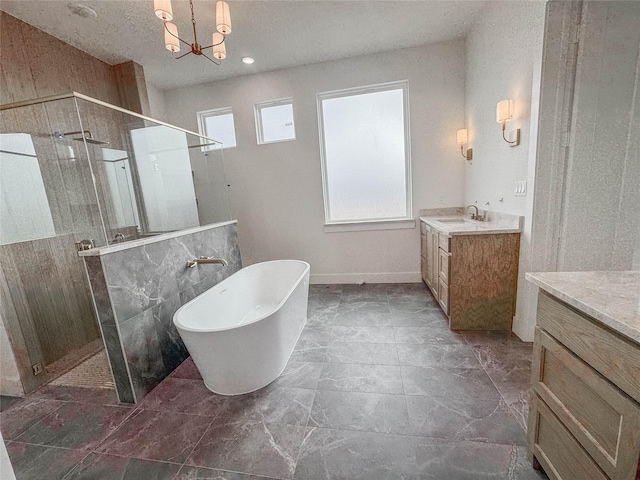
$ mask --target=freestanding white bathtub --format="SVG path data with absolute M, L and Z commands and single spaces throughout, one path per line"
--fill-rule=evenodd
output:
M 174 323 L 209 390 L 222 395 L 237 395 L 252 392 L 269 384 L 281 374 L 306 323 L 310 266 L 306 262 L 294 260 L 279 260 L 260 263 L 245 267 L 178 309 L 173 317 Z M 197 268 L 208 268 L 204 265 Z

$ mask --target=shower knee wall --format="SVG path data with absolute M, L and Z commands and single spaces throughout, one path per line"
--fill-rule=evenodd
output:
M 238 244 L 236 222 L 232 221 L 169 233 L 147 239 L 84 252 L 84 258 L 96 310 L 120 401 L 127 403 L 137 403 L 188 357 L 188 353 L 172 321 L 173 315 L 178 308 L 240 269 L 242 265 Z M 226 259 L 230 265 L 200 265 L 195 268 L 186 268 L 186 262 L 201 256 L 213 256 Z

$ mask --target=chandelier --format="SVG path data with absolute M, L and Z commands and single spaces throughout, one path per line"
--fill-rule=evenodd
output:
M 212 59 L 203 52 L 211 47 L 213 57 L 218 60 L 222 60 L 226 57 L 225 38 L 231 31 L 231 23 L 229 7 L 225 1 L 219 0 L 216 4 L 216 30 L 212 36 L 212 45 L 203 46 L 198 42 L 196 30 L 196 22 L 194 14 L 193 1 L 189 0 L 191 15 L 191 19 L 193 30 L 193 42 L 190 43 L 179 37 L 177 27 L 172 21 L 173 17 L 171 4 L 171 0 L 154 0 L 154 5 L 155 15 L 163 21 L 165 30 L 164 36 L 166 49 L 170 51 L 175 59 L 179 59 L 191 54 L 202 56 L 206 58 L 217 65 L 221 62 Z M 180 44 L 182 43 L 188 47 L 188 51 L 182 55 L 176 56 L 175 54 L 180 51 Z

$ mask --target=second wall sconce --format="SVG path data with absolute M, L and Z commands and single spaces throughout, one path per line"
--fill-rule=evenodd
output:
M 510 139 L 505 138 L 505 134 L 506 122 L 511 120 L 513 117 L 513 102 L 509 99 L 498 102 L 496 110 L 496 121 L 502 124 L 502 131 L 503 139 L 512 147 L 516 146 L 520 144 L 520 128 L 516 129 L 509 132 Z
M 473 148 L 467 149 L 466 154 L 465 154 L 462 146 L 468 142 L 468 134 L 467 129 L 458 129 L 457 132 L 457 142 L 460 146 L 461 153 L 463 157 L 467 160 L 472 160 L 473 152 Z

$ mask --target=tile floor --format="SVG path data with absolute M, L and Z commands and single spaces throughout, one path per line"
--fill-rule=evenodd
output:
M 135 407 L 119 405 L 111 392 L 50 385 L 21 401 L 3 398 L 0 425 L 18 479 L 222 479 L 233 480 L 266 478 L 287 479 L 537 479 L 546 477 L 532 469 L 525 458 L 525 426 L 532 347 L 509 335 L 486 332 L 451 332 L 431 295 L 423 284 L 349 286 L 310 286 L 308 321 L 284 374 L 269 386 L 251 394 L 234 397 L 217 396 L 206 390 L 190 358 Z

